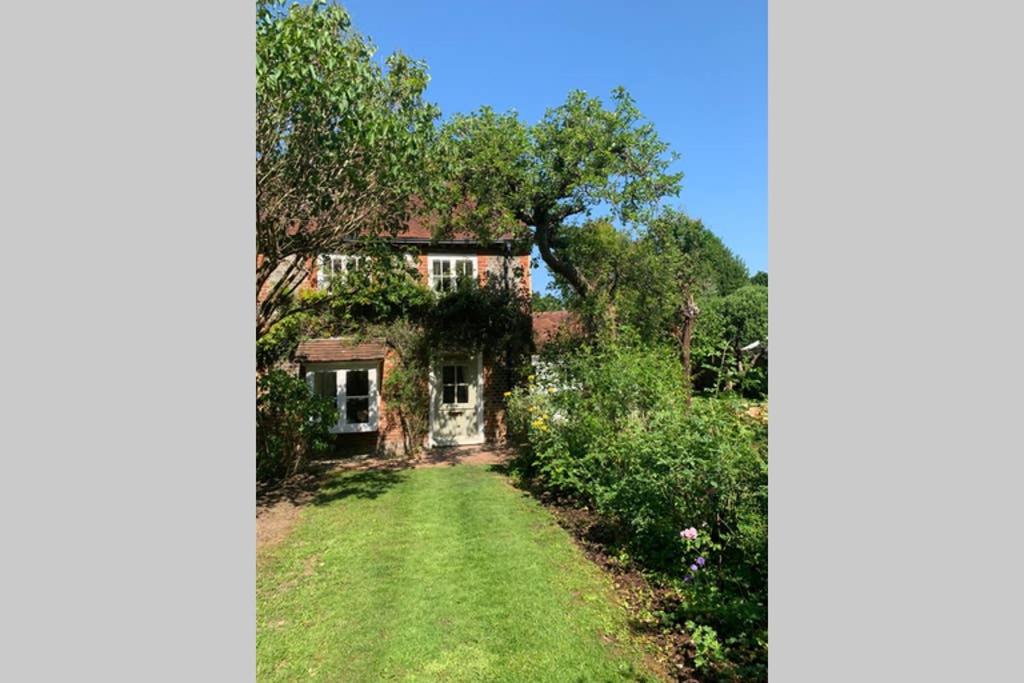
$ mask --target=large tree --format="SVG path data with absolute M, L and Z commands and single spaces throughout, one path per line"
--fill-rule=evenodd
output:
M 587 295 L 582 296 L 564 279 L 556 275 L 554 281 L 570 307 L 582 315 L 589 328 L 614 331 L 617 326 L 625 324 L 635 329 L 644 339 L 657 342 L 672 338 L 678 345 L 687 376 L 692 376 L 691 347 L 700 301 L 729 294 L 749 284 L 747 268 L 702 222 L 674 209 L 666 208 L 630 233 L 615 227 L 609 220 L 599 219 L 568 227 L 563 232 L 564 254 L 588 284 Z
M 641 221 L 661 198 L 678 193 L 682 173 L 668 172 L 675 157 L 623 88 L 612 92 L 611 107 L 581 91 L 572 91 L 562 105 L 548 110 L 542 120 L 532 126 L 521 122 L 515 112 L 500 114 L 486 107 L 470 115 L 454 116 L 443 128 L 439 149 L 446 165 L 448 205 L 459 207 L 450 217 L 447 228 L 470 229 L 486 237 L 498 230 L 517 230 L 536 245 L 542 259 L 554 274 L 564 280 L 579 296 L 586 297 L 596 285 L 570 256 L 569 232 L 598 211 L 625 226 Z
M 746 266 L 700 220 L 691 218 L 681 211 L 667 208 L 647 224 L 637 244 L 637 253 L 630 290 L 633 298 L 631 309 L 637 325 L 645 325 L 657 332 L 667 332 L 678 344 L 685 375 L 689 382 L 693 377 L 692 354 L 693 335 L 700 309 L 699 302 L 702 298 L 728 294 L 746 285 L 749 277 Z
M 398 231 L 405 223 L 414 197 L 430 197 L 425 187 L 432 176 L 428 160 L 439 110 L 422 99 L 428 79 L 425 65 L 397 52 L 380 63 L 375 57 L 375 47 L 352 28 L 349 15 L 341 6 L 317 1 L 305 6 L 296 3 L 286 7 L 278 0 L 260 0 L 257 17 L 257 146 L 256 183 L 258 340 L 280 320 L 302 309 L 295 296 L 317 254 L 335 251 L 353 236 Z

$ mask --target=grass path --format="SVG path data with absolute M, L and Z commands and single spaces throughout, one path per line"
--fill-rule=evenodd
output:
M 612 600 L 607 578 L 588 562 L 543 508 L 482 465 L 341 473 L 324 488 L 314 505 L 307 507 L 291 536 L 261 559 L 257 583 L 257 671 L 259 680 L 400 681 L 601 681 L 654 680 L 643 672 L 640 653 L 629 636 L 624 612 Z

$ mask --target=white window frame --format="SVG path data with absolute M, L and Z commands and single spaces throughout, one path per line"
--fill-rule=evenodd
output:
M 427 273 L 431 290 L 438 293 L 443 293 L 443 290 L 438 288 L 438 283 L 442 281 L 441 279 L 435 279 L 434 270 L 434 263 L 447 261 L 450 262 L 450 268 L 451 278 L 455 277 L 456 261 L 470 261 L 472 269 L 472 280 L 475 285 L 479 281 L 478 264 L 478 259 L 476 254 L 428 254 Z
M 317 264 L 317 288 L 322 289 L 328 286 L 330 275 L 337 275 L 339 272 L 345 276 L 352 268 L 370 257 L 364 254 L 322 254 L 318 257 Z M 324 267 L 326 262 L 331 262 L 331 274 L 327 273 Z
M 323 363 L 310 363 L 305 366 L 305 378 L 312 392 L 315 387 L 314 373 L 331 372 L 335 374 L 337 391 L 336 400 L 337 422 L 329 428 L 329 433 L 351 433 L 374 432 L 379 431 L 380 405 L 379 378 L 379 361 L 351 361 L 349 362 Z M 352 370 L 366 370 L 368 374 L 369 420 L 365 423 L 347 423 L 345 409 L 348 396 L 346 394 L 347 372 Z

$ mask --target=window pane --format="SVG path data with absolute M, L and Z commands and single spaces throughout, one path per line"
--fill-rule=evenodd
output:
M 369 422 L 369 398 L 350 398 L 346 400 L 346 422 L 352 424 L 365 423 Z
M 468 385 L 462 384 L 456 385 L 457 393 L 457 403 L 468 403 Z
M 433 261 L 432 269 L 433 275 L 437 276 L 441 276 L 441 261 Z
M 369 391 L 368 370 L 347 370 L 346 389 L 347 396 L 369 396 Z
M 318 372 L 314 374 L 315 395 L 326 398 L 335 398 L 337 394 L 336 374 L 333 372 Z
M 464 366 L 460 365 L 455 367 L 455 383 L 465 383 L 464 370 Z
M 455 402 L 455 389 L 454 385 L 448 384 L 443 386 L 443 394 L 442 401 L 446 404 L 450 404 Z
M 455 366 L 448 365 L 443 366 L 442 379 L 443 384 L 452 384 L 456 382 L 455 375 Z

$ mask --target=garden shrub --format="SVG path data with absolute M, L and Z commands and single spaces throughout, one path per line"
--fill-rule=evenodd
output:
M 681 367 L 674 348 L 643 346 L 625 337 L 565 356 L 552 370 L 556 377 L 542 384 L 535 380 L 509 394 L 510 426 L 524 453 L 518 466 L 546 487 L 575 496 L 584 504 L 592 505 L 617 531 L 624 550 L 645 568 L 678 585 L 685 599 L 675 619 L 700 624 L 707 645 L 715 633 L 728 661 L 754 663 L 744 675 L 760 677 L 767 651 L 759 645 L 767 636 L 767 426 L 747 416 L 739 399 L 698 397 L 687 408 Z M 680 536 L 684 529 L 693 529 L 693 539 Z M 708 654 L 707 665 L 718 659 Z
M 328 428 L 337 419 L 337 409 L 333 401 L 312 395 L 305 381 L 279 369 L 274 369 L 259 377 L 257 385 L 257 452 L 256 465 L 258 481 L 276 481 L 297 472 L 312 455 L 326 451 L 330 445 Z
M 693 343 L 694 383 L 697 389 L 711 395 L 727 392 L 758 399 L 767 397 L 768 363 L 766 346 L 768 335 L 768 287 L 752 284 L 740 288 L 725 296 L 708 297 L 700 302 L 701 311 L 695 327 Z M 754 342 L 761 342 L 761 346 L 747 352 L 741 349 Z

